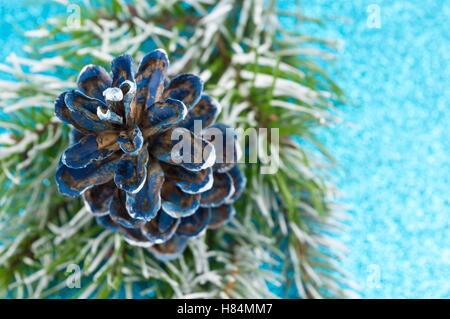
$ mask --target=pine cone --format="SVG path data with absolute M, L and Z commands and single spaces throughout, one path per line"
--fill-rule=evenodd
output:
M 189 237 L 197 236 L 208 228 L 216 228 L 227 222 L 234 214 L 232 203 L 238 198 L 245 186 L 245 180 L 236 163 L 236 136 L 231 128 L 219 123 L 213 124 L 221 108 L 214 99 L 203 93 L 203 84 L 198 76 L 191 74 L 181 74 L 168 81 L 167 74 L 169 63 L 166 53 L 162 50 L 155 50 L 144 57 L 135 75 L 131 55 L 121 55 L 112 61 L 112 78 L 101 66 L 91 65 L 84 67 L 78 78 L 78 89 L 62 93 L 55 102 L 55 113 L 60 120 L 73 126 L 71 133 L 71 145 L 62 155 L 56 175 L 56 182 L 61 193 L 73 197 L 82 195 L 85 203 L 100 224 L 114 231 L 120 232 L 130 244 L 145 247 L 160 259 L 175 259 L 183 252 Z M 181 140 L 188 146 L 177 152 L 175 148 Z M 195 130 L 200 120 L 203 131 Z M 220 132 L 226 138 L 217 138 Z M 228 154 L 232 149 L 234 154 Z

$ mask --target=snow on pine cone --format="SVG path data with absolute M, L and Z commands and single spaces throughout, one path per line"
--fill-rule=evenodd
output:
M 101 225 L 121 233 L 129 244 L 145 247 L 158 258 L 164 260 L 176 258 L 183 252 L 189 237 L 197 236 L 208 228 L 216 228 L 227 222 L 234 214 L 232 203 L 239 197 L 245 186 L 245 178 L 236 163 L 237 142 L 234 130 L 221 123 L 214 123 L 221 108 L 217 102 L 203 92 L 203 83 L 198 76 L 191 74 L 181 74 L 169 80 L 167 74 L 169 63 L 166 53 L 159 49 L 144 56 L 135 75 L 131 55 L 122 55 L 111 61 L 112 76 L 100 66 L 90 65 L 83 68 L 78 78 L 78 89 L 62 93 L 55 102 L 55 112 L 58 118 L 72 126 L 70 146 L 63 154 L 55 177 L 60 193 L 73 197 L 82 195 L 87 207 Z

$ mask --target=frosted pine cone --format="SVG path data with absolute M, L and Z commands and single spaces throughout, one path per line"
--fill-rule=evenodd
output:
M 231 128 L 219 123 L 213 124 L 220 110 L 219 104 L 209 96 L 202 93 L 203 84 L 198 76 L 191 74 L 181 74 L 168 81 L 167 74 L 169 63 L 166 53 L 162 50 L 155 50 L 144 57 L 135 75 L 131 55 L 121 55 L 112 61 L 112 78 L 101 66 L 87 65 L 78 76 L 78 89 L 62 93 L 55 102 L 55 113 L 60 120 L 73 126 L 71 134 L 71 146 L 63 153 L 56 175 L 56 182 L 61 193 L 73 197 L 82 195 L 87 207 L 96 217 L 99 223 L 112 230 L 120 232 L 130 244 L 145 247 L 160 259 L 172 259 L 178 257 L 185 248 L 188 238 L 198 235 L 207 228 L 216 228 L 227 222 L 234 214 L 232 203 L 238 198 L 245 186 L 245 180 L 236 163 L 236 137 Z M 181 144 L 185 146 L 182 150 L 174 149 Z M 197 130 L 197 124 L 201 124 L 202 130 Z M 224 138 L 217 138 L 220 132 Z

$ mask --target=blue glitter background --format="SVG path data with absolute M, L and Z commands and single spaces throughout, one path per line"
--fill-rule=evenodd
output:
M 340 168 L 335 180 L 345 194 L 341 201 L 351 206 L 350 229 L 339 238 L 350 248 L 348 257 L 341 266 L 353 275 L 360 288 L 361 297 L 369 298 L 450 298 L 450 115 L 448 111 L 450 99 L 449 81 L 450 77 L 450 34 L 448 26 L 450 9 L 445 0 L 396 0 L 392 1 L 358 0 L 315 0 L 302 2 L 304 14 L 327 20 L 327 28 L 305 27 L 305 31 L 329 38 L 342 40 L 345 44 L 336 62 L 326 65 L 327 69 L 346 92 L 349 103 L 341 108 L 345 123 L 330 130 L 324 129 L 319 132 L 320 137 L 339 162 Z M 22 54 L 21 46 L 27 43 L 19 34 L 24 30 L 30 30 L 61 9 L 54 6 L 33 5 L 22 9 L 20 1 L 0 0 L 0 62 L 4 63 L 9 53 Z M 380 28 L 371 28 L 370 19 L 373 8 L 380 12 Z M 292 0 L 281 0 L 280 7 L 292 9 Z M 0 78 L 5 79 L 5 74 L 0 73 Z
M 361 288 L 360 294 L 366 298 L 450 298 L 450 92 L 448 88 L 450 77 L 450 35 L 448 25 L 450 14 L 449 2 L 444 0 L 407 0 L 384 1 L 366 0 L 346 1 L 316 0 L 302 2 L 304 14 L 325 18 L 328 24 L 326 30 L 316 30 L 318 35 L 344 41 L 343 49 L 334 65 L 328 65 L 329 71 L 347 94 L 349 104 L 341 108 L 345 124 L 320 132 L 321 138 L 339 163 L 341 169 L 336 179 L 339 187 L 345 193 L 342 201 L 351 207 L 350 229 L 341 238 L 350 250 L 349 256 L 342 265 L 354 278 Z M 374 8 L 380 12 L 380 28 L 372 28 L 371 19 Z

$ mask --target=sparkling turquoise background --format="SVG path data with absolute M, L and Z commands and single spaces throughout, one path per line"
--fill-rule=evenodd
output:
M 322 139 L 342 167 L 337 177 L 338 186 L 346 193 L 342 201 L 351 206 L 350 230 L 341 238 L 351 251 L 343 267 L 353 275 L 360 286 L 362 298 L 450 298 L 450 63 L 449 1 L 443 0 L 356 0 L 350 1 L 316 0 L 302 2 L 304 14 L 327 18 L 329 23 L 326 30 L 316 30 L 317 34 L 342 40 L 345 44 L 337 62 L 327 67 L 349 97 L 349 104 L 341 108 L 346 124 L 330 130 L 320 132 Z M 378 5 L 381 21 L 381 28 L 371 28 L 369 13 L 374 9 L 373 5 Z
M 305 24 L 304 30 L 319 36 L 343 40 L 344 46 L 336 62 L 324 65 L 346 92 L 350 103 L 341 108 L 345 124 L 332 129 L 318 132 L 322 140 L 339 161 L 340 169 L 336 176 L 336 182 L 346 195 L 340 200 L 350 206 L 349 230 L 339 238 L 349 247 L 349 255 L 341 266 L 353 275 L 360 288 L 360 294 L 366 298 L 450 298 L 450 89 L 450 36 L 448 24 L 450 17 L 449 1 L 443 0 L 394 0 L 390 1 L 360 0 L 303 0 L 304 14 L 327 19 L 328 28 L 315 28 Z M 0 62 L 4 63 L 8 53 L 23 54 L 21 46 L 27 43 L 20 35 L 20 30 L 29 30 L 62 9 L 46 5 L 35 5 L 21 8 L 21 1 L 0 0 Z M 381 22 L 380 28 L 371 28 L 368 24 L 370 5 L 379 5 Z M 292 1 L 281 0 L 279 6 L 292 11 Z M 0 79 L 5 79 L 5 74 L 0 73 Z M 292 27 L 286 20 L 286 28 Z

